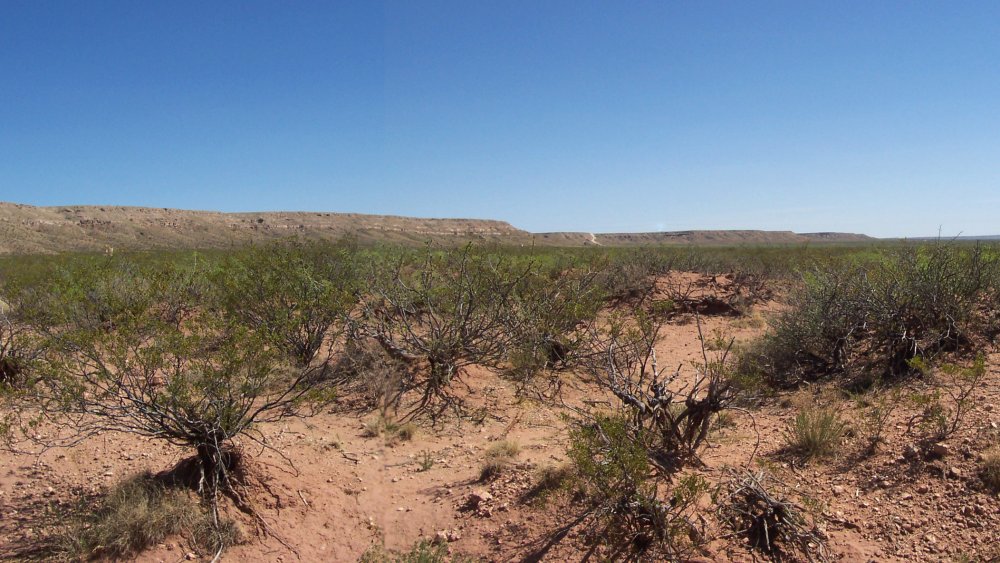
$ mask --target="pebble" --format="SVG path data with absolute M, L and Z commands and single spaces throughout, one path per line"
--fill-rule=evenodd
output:
M 937 457 L 945 457 L 950 455 L 953 453 L 953 449 L 948 444 L 942 443 L 935 443 L 931 448 L 931 454 Z

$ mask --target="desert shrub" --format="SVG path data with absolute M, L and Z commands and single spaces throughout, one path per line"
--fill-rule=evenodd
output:
M 383 417 L 389 417 L 389 411 L 398 405 L 402 395 L 411 383 L 412 377 L 408 364 L 401 359 L 390 354 L 374 340 L 369 338 L 348 338 L 342 348 L 342 352 L 327 375 L 338 387 L 348 393 L 361 397 L 364 409 L 377 409 Z
M 14 288 L 8 286 L 5 290 L 0 290 L 0 294 L 14 297 L 8 297 L 10 302 L 0 299 L 0 390 L 11 392 L 22 385 L 26 384 L 33 367 L 43 352 L 44 347 L 38 336 L 31 331 L 29 323 L 18 303 L 20 296 Z
M 902 397 L 901 392 L 897 389 L 883 389 L 876 387 L 866 395 L 858 398 L 857 403 L 859 413 L 857 418 L 859 430 L 862 436 L 867 442 L 867 447 L 870 452 L 874 452 L 885 440 L 886 427 L 893 413 L 900 404 Z
M 535 375 L 546 369 L 571 367 L 579 358 L 578 353 L 586 336 L 585 326 L 594 319 L 605 295 L 597 283 L 598 272 L 584 267 L 571 268 L 563 270 L 548 270 L 532 264 L 515 294 L 515 315 L 508 317 L 512 325 L 507 329 L 515 334 L 512 350 L 508 352 L 507 376 L 521 383 L 529 383 Z
M 405 362 L 424 364 L 420 378 L 406 382 L 407 389 L 418 389 L 421 397 L 412 413 L 427 412 L 436 417 L 447 407 L 461 407 L 460 401 L 449 391 L 452 380 L 461 376 L 464 367 L 475 364 L 496 368 L 503 362 L 516 337 L 511 317 L 515 314 L 514 297 L 524 275 L 501 255 L 468 246 L 460 250 L 437 252 L 430 249 L 418 255 L 407 255 L 377 264 L 369 277 L 370 295 L 361 301 L 361 312 L 351 323 L 351 338 L 373 338 L 391 356 Z
M 686 385 L 673 385 L 681 376 L 681 369 L 671 373 L 658 366 L 655 350 L 663 320 L 661 316 L 636 308 L 629 315 L 612 318 L 606 330 L 593 334 L 586 371 L 595 383 L 614 397 L 618 405 L 634 422 L 636 437 L 641 436 L 643 445 L 660 468 L 667 472 L 679 468 L 692 459 L 708 437 L 715 417 L 734 404 L 742 392 L 739 382 L 733 378 L 728 363 L 729 348 L 711 360 L 703 344 L 703 363 L 694 365 L 695 377 Z
M 226 261 L 218 273 L 218 284 L 223 293 L 222 301 L 230 315 L 265 335 L 278 347 L 283 350 L 301 366 L 306 366 L 316 357 L 334 327 L 339 325 L 356 302 L 355 269 L 349 248 L 322 243 L 292 240 L 273 243 L 240 251 Z
M 693 475 L 679 480 L 661 496 L 661 490 L 666 484 L 651 462 L 648 451 L 629 420 L 625 416 L 597 416 L 590 424 L 574 426 L 571 430 L 569 454 L 574 470 L 576 484 L 588 501 L 601 529 L 600 533 L 604 542 L 620 549 L 662 554 L 672 560 L 682 558 L 698 540 L 699 531 L 691 517 L 696 503 L 707 487 L 704 481 Z
M 746 348 L 740 355 L 741 371 L 745 373 L 760 373 L 771 386 L 786 387 L 817 376 L 847 369 L 849 355 L 864 319 L 854 283 L 860 273 L 856 268 L 830 265 L 825 269 L 818 269 L 803 276 L 803 284 L 789 298 L 789 308 L 772 319 L 769 332 L 754 344 Z
M 772 320 L 768 333 L 746 351 L 741 361 L 742 369 L 763 374 L 774 386 L 789 386 L 824 375 L 844 375 L 870 383 L 879 379 L 887 382 L 913 372 L 909 362 L 917 356 L 931 361 L 940 354 L 968 347 L 974 336 L 986 330 L 982 304 L 995 295 L 1000 261 L 980 246 L 937 243 L 928 245 L 892 248 L 845 262 L 826 262 L 803 275 L 802 282 L 788 299 L 790 307 Z
M 789 429 L 785 433 L 785 439 L 788 449 L 806 459 L 812 459 L 826 457 L 836 452 L 846 431 L 846 424 L 841 419 L 835 409 L 810 407 L 801 410 L 796 416 Z
M 925 433 L 930 440 L 944 440 L 959 429 L 973 401 L 973 394 L 981 388 L 986 372 L 985 357 L 980 353 L 969 366 L 952 363 L 943 363 L 937 371 L 919 356 L 910 360 L 909 365 L 931 381 L 931 390 L 912 395 L 911 400 L 921 411 L 911 419 L 908 426 L 918 425 Z
M 987 487 L 994 492 L 1000 492 L 1000 448 L 994 448 L 985 452 L 979 464 L 979 474 L 980 478 Z
M 619 302 L 630 302 L 641 301 L 650 295 L 654 288 L 654 276 L 671 270 L 674 260 L 673 256 L 654 248 L 620 250 L 602 260 L 597 269 L 601 274 L 598 279 L 605 295 Z
M 520 452 L 520 446 L 516 443 L 508 440 L 504 440 L 490 446 L 486 451 L 480 469 L 480 481 L 487 481 L 495 478 L 507 469 Z
M 768 477 L 764 470 L 755 474 L 750 472 L 738 473 L 729 469 L 725 485 L 714 495 L 720 520 L 726 524 L 740 537 L 744 538 L 752 549 L 762 551 L 778 561 L 788 557 L 794 560 L 798 555 L 809 561 L 823 560 L 824 544 L 823 536 L 815 526 L 809 524 L 806 518 L 794 504 L 768 490 L 767 485 Z
M 155 438 L 189 448 L 194 456 L 189 477 L 215 509 L 218 493 L 235 495 L 233 476 L 241 467 L 240 442 L 265 443 L 257 431 L 258 425 L 312 412 L 312 408 L 330 399 L 329 389 L 315 382 L 314 371 L 323 367 L 300 368 L 289 365 L 280 351 L 270 346 L 270 337 L 206 307 L 190 306 L 193 313 L 181 323 L 167 322 L 158 313 L 163 302 L 164 270 L 139 267 L 133 264 L 110 262 L 96 267 L 107 269 L 106 276 L 92 270 L 82 279 L 67 275 L 57 278 L 50 289 L 50 323 L 36 327 L 46 334 L 49 347 L 45 365 L 23 406 L 22 438 L 49 446 L 67 445 L 108 430 Z M 39 415 L 55 423 L 60 431 L 42 438 L 29 430 Z
M 881 363 L 881 372 L 888 376 L 897 376 L 908 372 L 908 361 L 917 356 L 931 358 L 940 352 L 954 350 L 967 343 L 976 329 L 976 305 L 987 290 L 996 272 L 996 261 L 988 257 L 981 246 L 969 248 L 939 243 L 919 248 L 908 247 L 898 250 L 869 271 L 862 281 L 872 350 L 876 353 L 875 363 Z
M 696 501 L 706 489 L 704 481 L 693 475 L 676 478 L 686 465 L 697 461 L 697 451 L 705 444 L 714 420 L 739 397 L 740 390 L 730 378 L 727 363 L 728 350 L 712 360 L 703 346 L 703 364 L 695 365 L 696 375 L 685 385 L 676 385 L 681 369 L 670 375 L 657 366 L 655 348 L 663 317 L 639 307 L 626 316 L 611 319 L 607 328 L 593 335 L 586 371 L 596 384 L 613 397 L 611 412 L 589 412 L 572 426 L 570 436 L 570 458 L 585 498 L 589 500 L 610 545 L 626 546 L 641 552 L 648 549 L 669 559 L 680 559 L 701 541 L 701 533 L 690 517 Z

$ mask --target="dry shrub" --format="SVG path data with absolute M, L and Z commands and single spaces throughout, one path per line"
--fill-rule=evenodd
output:
M 719 517 L 741 537 L 745 538 L 752 549 L 763 551 L 779 562 L 787 556 L 794 561 L 796 553 L 809 561 L 822 560 L 824 543 L 819 531 L 810 525 L 799 509 L 790 502 L 771 493 L 765 486 L 767 478 L 763 471 L 756 474 L 748 472 L 741 474 L 729 470 L 729 477 L 723 491 L 716 499 Z
M 996 447 L 986 452 L 979 464 L 979 475 L 985 485 L 994 492 L 1000 493 L 1000 447 Z
M 349 338 L 338 361 L 332 369 L 332 376 L 344 392 L 361 397 L 365 409 L 377 409 L 384 414 L 390 410 L 396 408 L 409 380 L 409 371 L 405 362 L 390 355 L 372 339 L 362 338 Z

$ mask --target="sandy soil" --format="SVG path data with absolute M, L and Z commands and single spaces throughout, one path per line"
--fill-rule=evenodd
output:
M 565 463 L 567 438 L 564 406 L 517 396 L 515 386 L 488 371 L 475 369 L 463 376 L 469 405 L 485 407 L 490 414 L 481 423 L 452 419 L 437 428 L 424 424 L 412 440 L 395 444 L 364 436 L 363 425 L 372 415 L 337 407 L 316 417 L 263 428 L 268 441 L 288 459 L 268 450 L 255 452 L 254 467 L 270 489 L 257 491 L 257 506 L 273 532 L 225 552 L 222 561 L 355 561 L 371 544 L 383 542 L 388 549 L 407 549 L 420 539 L 442 537 L 452 553 L 467 554 L 486 561 L 577 561 L 602 555 L 592 552 L 576 507 L 568 499 L 534 500 L 527 495 L 540 468 Z M 977 456 L 997 441 L 1000 418 L 1000 355 L 989 356 L 989 375 L 960 431 L 948 441 L 945 456 L 934 459 L 910 452 L 917 439 L 906 432 L 906 422 L 916 409 L 902 403 L 890 423 L 888 441 L 876 455 L 864 455 L 860 438 L 848 438 L 835 459 L 805 464 L 783 453 L 783 432 L 800 404 L 820 398 L 850 412 L 854 404 L 818 386 L 774 398 L 749 416 L 737 413 L 734 426 L 717 431 L 702 457 L 706 467 L 700 471 L 714 484 L 722 479 L 724 467 L 748 464 L 774 473 L 775 490 L 813 511 L 827 537 L 830 561 L 929 561 L 986 560 L 996 556 L 1000 532 L 1000 500 L 986 491 L 976 475 Z M 0 452 L 0 553 L 37 533 L 32 524 L 46 504 L 70 501 L 74 494 L 95 492 L 136 471 L 166 469 L 190 453 L 155 441 L 108 433 L 68 450 L 50 451 L 37 458 Z M 702 358 L 696 323 L 681 315 L 665 327 L 657 353 L 664 365 L 684 365 Z M 515 467 L 490 484 L 477 481 L 485 449 L 503 438 L 522 445 Z M 759 315 L 774 305 L 763 305 L 755 317 L 705 317 L 703 329 L 706 336 L 726 334 L 745 340 L 764 330 Z M 195 554 L 179 537 L 143 554 L 140 561 L 210 560 L 212 554 Z M 713 541 L 701 560 L 751 561 L 754 557 L 740 541 Z M 600 397 L 598 391 L 564 373 L 563 398 L 568 405 Z M 420 462 L 432 459 L 429 469 Z

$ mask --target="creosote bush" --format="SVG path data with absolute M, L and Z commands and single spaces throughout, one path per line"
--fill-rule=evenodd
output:
M 769 490 L 769 483 L 772 479 L 763 471 L 756 473 L 746 471 L 739 473 L 730 469 L 723 487 L 714 494 L 718 515 L 736 534 L 747 541 L 751 549 L 762 551 L 777 561 L 798 556 L 808 561 L 823 560 L 825 542 L 822 533 L 813 525 L 808 522 L 802 510 L 793 503 Z
M 421 364 L 423 369 L 412 371 L 420 376 L 404 383 L 405 388 L 419 390 L 421 398 L 412 413 L 427 412 L 436 417 L 449 407 L 460 407 L 460 402 L 451 392 L 452 381 L 461 376 L 463 369 L 473 364 L 497 368 L 503 362 L 516 337 L 514 297 L 518 286 L 525 274 L 501 256 L 469 246 L 458 252 L 436 252 L 430 249 L 419 255 L 405 255 L 387 260 L 377 265 L 369 277 L 369 295 L 361 301 L 361 312 L 351 323 L 350 338 L 372 338 L 392 357 L 410 364 Z
M 357 300 L 354 259 L 348 244 L 334 245 L 316 242 L 294 241 L 278 242 L 238 251 L 216 271 L 222 303 L 230 315 L 267 337 L 273 345 L 284 351 L 300 366 L 308 366 L 324 346 L 325 339 L 332 337 L 333 329 L 340 326 Z
M 647 550 L 670 559 L 681 559 L 702 541 L 702 532 L 691 516 L 698 499 L 708 488 L 698 475 L 680 476 L 686 466 L 699 464 L 698 451 L 706 442 L 716 417 L 738 399 L 741 390 L 730 377 L 726 359 L 730 348 L 712 360 L 703 346 L 703 363 L 695 366 L 694 378 L 681 385 L 679 369 L 671 375 L 657 365 L 655 348 L 663 318 L 638 307 L 627 316 L 611 319 L 607 329 L 592 336 L 586 367 L 588 376 L 613 398 L 610 411 L 589 411 L 571 427 L 569 452 L 579 486 L 597 518 L 606 544 L 641 553 Z
M 237 489 L 247 465 L 240 444 L 271 447 L 259 433 L 259 425 L 308 414 L 331 399 L 331 389 L 314 376 L 324 365 L 295 366 L 273 342 L 270 334 L 197 300 L 200 292 L 184 294 L 193 301 L 183 304 L 184 315 L 164 316 L 162 311 L 179 303 L 170 266 L 144 266 L 126 259 L 106 258 L 56 276 L 47 289 L 33 328 L 46 337 L 46 358 L 29 392 L 23 394 L 16 420 L 21 438 L 44 447 L 72 445 L 87 437 L 109 431 L 144 436 L 187 448 L 193 456 L 175 476 L 200 492 L 215 513 L 220 494 L 231 497 L 243 510 L 253 510 Z M 42 420 L 53 422 L 58 431 L 42 435 L 31 430 Z
M 938 441 L 946 439 L 959 429 L 972 403 L 975 391 L 979 390 L 986 375 L 985 357 L 980 353 L 969 366 L 952 363 L 945 363 L 935 370 L 921 357 L 912 358 L 909 363 L 912 368 L 920 372 L 931 384 L 931 389 L 926 392 L 914 394 L 911 398 L 920 411 L 915 417 L 911 418 L 909 426 L 917 425 L 923 430 L 929 440 Z
M 773 386 L 786 387 L 827 375 L 845 377 L 861 384 L 878 380 L 889 382 L 914 372 L 909 362 L 918 356 L 931 361 L 942 353 L 967 349 L 975 338 L 988 332 L 988 303 L 995 302 L 1000 286 L 1000 258 L 986 247 L 940 243 L 898 247 L 856 257 L 851 261 L 826 262 L 803 274 L 802 282 L 789 298 L 790 307 L 773 318 L 767 334 L 742 355 L 742 370 L 761 373 Z
M 651 551 L 675 560 L 686 556 L 700 540 L 700 530 L 692 517 L 697 501 L 707 489 L 707 484 L 697 475 L 684 476 L 670 486 L 651 462 L 650 455 L 627 418 L 617 415 L 599 416 L 589 424 L 571 427 L 569 455 L 573 468 L 574 481 L 588 503 L 600 529 L 594 532 L 608 545 L 626 552 L 640 553 Z

